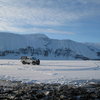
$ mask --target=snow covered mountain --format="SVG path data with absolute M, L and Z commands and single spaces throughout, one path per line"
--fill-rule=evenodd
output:
M 100 59 L 100 48 L 98 47 L 93 46 L 88 44 L 88 43 L 86 44 L 77 42 L 70 40 L 63 40 L 51 39 L 45 35 L 43 34 L 39 34 L 21 35 L 9 33 L 4 32 L 0 32 L 0 58 L 5 57 L 9 57 L 9 56 L 13 57 L 15 56 L 16 58 L 22 55 L 26 55 L 37 56 L 41 58 L 42 60 L 42 58 L 47 59 L 54 59 L 52 58 L 57 59 Z
M 100 51 L 100 43 L 85 43 L 88 47 L 92 47 L 91 46 L 95 48 L 99 51 Z

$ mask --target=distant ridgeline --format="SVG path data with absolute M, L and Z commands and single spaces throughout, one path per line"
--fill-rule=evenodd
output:
M 91 58 L 86 57 L 82 55 L 76 54 L 75 52 L 68 48 L 62 49 L 56 49 L 55 51 L 51 49 L 48 48 L 44 50 L 44 49 L 39 48 L 35 49 L 32 47 L 28 47 L 24 48 L 20 48 L 16 50 L 10 50 L 0 51 L 0 57 L 8 56 L 9 58 L 9 55 L 16 56 L 17 57 L 18 55 L 18 57 L 22 55 L 33 56 L 40 57 L 38 56 L 44 57 L 48 57 L 46 58 L 51 57 L 52 60 L 52 57 L 55 57 L 56 60 L 56 58 L 61 59 L 63 56 L 65 60 L 66 59 L 79 59 L 86 60 L 90 60 Z M 97 56 L 100 57 L 100 52 L 97 52 Z
M 37 57 L 41 59 L 60 59 L 58 60 L 63 59 L 74 59 L 72 60 L 77 59 L 87 60 L 92 59 L 100 59 L 100 44 L 99 46 L 91 44 L 92 43 L 81 43 L 70 40 L 63 40 L 51 39 L 46 36 L 47 35 L 41 34 L 37 34 L 25 35 L 21 35 L 9 33 L 0 33 L 0 57 L 1 59 L 6 58 L 17 58 L 17 59 L 22 56 L 33 56 Z

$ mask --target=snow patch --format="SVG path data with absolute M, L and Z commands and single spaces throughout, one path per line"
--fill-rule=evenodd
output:
M 3 80 L 9 80 L 16 81 L 29 82 L 29 83 L 33 82 L 37 83 L 41 82 L 50 83 L 66 83 L 70 82 L 74 80 L 84 80 L 99 79 L 100 81 L 100 61 L 70 61 L 54 60 L 56 61 L 48 60 L 41 60 L 41 64 L 39 65 L 22 65 L 20 61 L 21 60 L 0 60 L 0 79 Z

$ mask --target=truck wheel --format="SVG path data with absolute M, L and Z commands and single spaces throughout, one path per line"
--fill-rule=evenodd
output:
M 40 65 L 40 60 L 38 58 L 37 63 L 37 65 Z
M 32 64 L 35 65 L 35 62 L 33 60 Z
M 38 62 L 37 65 L 40 65 Z
M 26 62 L 24 61 L 22 61 L 22 64 L 26 64 Z

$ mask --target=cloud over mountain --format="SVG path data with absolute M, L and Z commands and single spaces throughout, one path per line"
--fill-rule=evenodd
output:
M 44 26 L 47 28 L 43 28 L 46 29 L 45 32 L 50 32 L 51 29 L 55 31 L 52 33 L 60 33 L 62 32 L 58 32 L 58 29 L 52 29 L 52 27 L 57 26 L 64 26 L 65 24 L 66 28 L 69 24 L 69 26 L 73 25 L 74 21 L 83 19 L 91 16 L 92 15 L 100 15 L 99 13 L 100 9 L 100 1 L 96 0 L 74 0 L 76 1 L 70 0 L 19 0 L 0 0 L 0 30 L 3 31 L 7 31 L 24 32 L 32 32 L 32 30 L 35 31 L 40 30 L 41 33 L 41 28 L 37 26 Z M 64 33 L 68 34 L 74 32 L 72 31 L 68 32 L 70 31 L 65 30 L 66 32 L 63 31 L 63 30 L 59 30 L 63 32 Z M 45 26 L 51 26 L 50 30 L 48 27 Z M 36 29 L 37 27 L 37 30 Z

